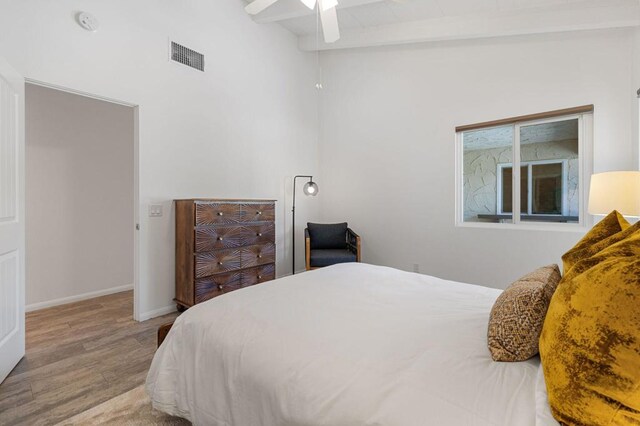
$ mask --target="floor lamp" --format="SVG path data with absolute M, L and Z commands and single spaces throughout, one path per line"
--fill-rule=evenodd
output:
M 309 180 L 304 186 L 303 191 L 305 195 L 310 196 L 316 196 L 318 192 L 318 188 L 317 184 L 313 180 L 313 176 L 298 175 L 294 177 L 293 184 L 293 195 L 292 218 L 292 259 L 293 257 L 292 266 L 292 274 L 295 274 L 295 210 L 296 188 L 296 178 L 308 178 Z

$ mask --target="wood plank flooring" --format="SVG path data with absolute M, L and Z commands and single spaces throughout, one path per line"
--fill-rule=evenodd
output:
M 0 387 L 0 425 L 52 425 L 88 409 L 143 384 L 156 347 L 156 332 L 159 325 L 173 320 L 177 313 L 167 315 L 140 323 L 133 320 L 133 294 L 129 291 L 28 313 L 26 317 L 26 355 Z

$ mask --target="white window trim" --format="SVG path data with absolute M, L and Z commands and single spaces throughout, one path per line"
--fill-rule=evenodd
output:
M 579 215 L 579 223 L 520 222 L 520 214 L 514 215 L 514 223 L 464 222 L 464 187 L 463 162 L 464 158 L 463 137 L 463 132 L 456 132 L 455 137 L 455 186 L 454 190 L 455 196 L 455 226 L 463 228 L 477 228 L 568 232 L 583 233 L 593 225 L 594 217 L 588 213 L 586 208 L 589 191 L 590 178 L 593 168 L 593 112 L 555 117 L 549 119 L 528 121 L 515 124 L 514 140 L 519 137 L 521 127 L 525 126 L 565 120 L 576 118 L 579 120 Z M 519 164 L 520 153 L 519 144 L 513 143 L 513 163 Z M 514 211 L 519 211 L 520 207 L 519 196 L 519 185 L 516 185 L 516 196 L 513 207 Z M 515 182 L 519 182 L 519 166 L 512 174 Z
M 568 159 L 551 159 L 549 160 L 537 160 L 521 162 L 520 165 L 522 167 L 527 166 L 528 180 L 528 210 L 526 214 L 530 216 L 568 216 Z M 545 164 L 560 164 L 562 168 L 562 213 L 558 214 L 536 214 L 532 213 L 533 203 L 533 175 L 532 177 L 533 166 Z M 513 163 L 497 163 L 497 201 L 496 208 L 497 214 L 509 214 L 502 211 L 503 203 L 503 176 L 503 168 L 513 168 Z

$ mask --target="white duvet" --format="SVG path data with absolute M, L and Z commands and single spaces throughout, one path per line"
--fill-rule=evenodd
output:
M 383 267 L 352 263 L 339 265 L 280 279 L 233 292 L 192 307 L 177 319 L 167 338 L 154 357 L 147 380 L 147 390 L 156 409 L 191 420 L 196 425 L 272 426 L 299 425 L 381 425 L 392 426 L 433 425 L 476 425 L 533 426 L 552 421 L 546 414 L 536 413 L 536 405 L 545 410 L 546 401 L 536 401 L 536 393 L 544 392 L 544 383 L 536 385 L 539 362 L 537 358 L 520 363 L 495 363 L 487 350 L 486 335 L 489 312 L 500 290 L 459 283 Z

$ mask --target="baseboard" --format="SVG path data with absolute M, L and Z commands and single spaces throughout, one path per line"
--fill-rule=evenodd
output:
M 175 304 L 172 304 L 161 308 L 146 312 L 140 314 L 138 321 L 144 321 L 160 316 L 170 313 L 175 312 L 177 309 Z
M 172 304 L 161 308 L 146 312 L 140 314 L 138 321 L 141 322 L 176 311 L 176 305 Z M 287 273 L 279 276 L 276 278 L 281 278 L 292 275 L 291 273 Z M 298 274 L 306 271 L 302 270 L 297 272 Z
M 133 288 L 133 284 L 105 289 L 62 298 L 26 305 L 26 312 L 29 312 L 46 308 L 67 304 L 84 300 L 107 295 L 132 290 Z

